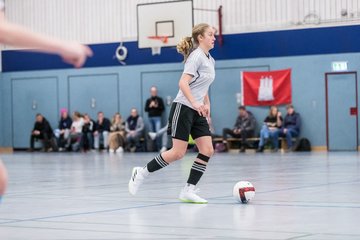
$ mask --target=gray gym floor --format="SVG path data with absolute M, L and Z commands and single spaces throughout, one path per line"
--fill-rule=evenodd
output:
M 186 180 L 195 154 L 191 152 L 183 159 L 152 175 L 142 187 L 137 197 L 132 197 L 128 194 L 127 186 L 132 166 L 142 166 L 156 155 L 153 153 L 113 155 L 106 153 L 18 153 L 1 156 L 8 169 L 10 177 L 9 189 L 0 207 L 0 240 L 61 239 L 73 240 L 98 239 L 106 240 L 115 239 L 146 238 L 153 239 L 278 239 L 360 239 L 360 161 L 359 154 L 355 152 L 336 152 L 334 153 L 291 153 L 239 154 L 229 153 L 217 154 L 212 158 L 207 171 L 199 184 L 201 191 L 200 195 L 209 200 L 209 204 L 205 205 L 184 204 L 177 201 L 177 197 Z M 253 183 L 256 189 L 256 195 L 252 202 L 247 205 L 236 203 L 232 196 L 232 187 L 238 180 L 247 180 Z

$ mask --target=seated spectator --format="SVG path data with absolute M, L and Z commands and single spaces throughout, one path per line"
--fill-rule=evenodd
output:
M 43 151 L 57 151 L 56 139 L 54 138 L 54 134 L 52 129 L 48 121 L 41 114 L 37 114 L 36 117 L 36 121 L 34 125 L 34 127 L 31 133 L 30 142 L 30 147 L 29 151 L 34 151 L 34 142 L 38 140 L 41 140 L 43 144 Z
M 282 125 L 283 120 L 281 116 L 281 113 L 276 106 L 272 106 L 269 111 L 269 115 L 265 118 L 264 123 L 260 132 L 260 139 L 259 146 L 257 152 L 263 152 L 264 150 L 264 146 L 269 139 L 269 138 L 272 139 L 273 147 L 274 147 L 274 151 L 278 151 L 279 140 L 278 139 Z
M 59 148 L 59 149 L 61 152 L 64 148 L 68 140 L 70 133 L 71 126 L 72 122 L 72 119 L 68 116 L 68 112 L 67 109 L 64 108 L 60 110 L 61 116 L 59 123 L 58 129 L 55 130 L 55 135 L 57 139 L 57 144 Z
M 251 113 L 246 110 L 245 106 L 240 106 L 239 109 L 239 115 L 237 118 L 233 129 L 225 128 L 223 130 L 223 139 L 224 143 L 227 143 L 227 135 L 229 135 L 235 138 L 241 138 L 241 147 L 240 152 L 245 152 L 247 146 L 248 148 L 249 146 L 249 142 L 248 144 L 247 138 L 255 136 L 254 135 L 254 133 L 256 125 L 256 121 L 254 117 Z
M 127 119 L 125 125 L 126 136 L 127 144 L 127 150 L 129 150 L 133 152 L 136 151 L 140 151 L 141 147 L 140 143 L 140 139 L 143 134 L 144 127 L 144 123 L 142 117 L 138 115 L 137 109 L 133 108 L 132 110 L 131 108 L 131 114 Z
M 72 122 L 70 134 L 66 147 L 69 150 L 75 151 L 79 151 L 82 137 L 82 129 L 84 124 L 84 120 L 82 115 L 78 112 L 74 112 L 72 118 L 73 122 Z
M 168 129 L 168 123 L 167 125 L 160 129 L 159 131 L 155 132 L 148 132 L 148 134 L 151 140 L 160 139 L 162 140 L 162 146 L 159 152 L 161 153 L 167 151 L 168 147 L 169 149 L 168 142 L 168 133 L 167 135 Z
M 109 152 L 113 153 L 115 152 L 120 153 L 124 151 L 125 141 L 125 124 L 120 114 L 118 113 L 117 113 L 113 116 L 110 129 L 109 140 Z
M 98 119 L 96 123 L 96 127 L 94 133 L 94 146 L 96 150 L 99 150 L 100 148 L 100 144 L 102 141 L 104 149 L 107 149 L 108 147 L 108 137 L 110 130 L 111 123 L 109 119 L 105 118 L 103 112 L 98 112 Z
M 82 140 L 80 144 L 80 149 L 84 150 L 85 151 L 90 150 L 94 148 L 94 139 L 93 135 L 96 123 L 90 117 L 86 112 L 84 115 L 84 124 L 82 130 Z
M 295 111 L 293 105 L 290 104 L 286 106 L 287 111 L 287 115 L 285 116 L 283 126 L 281 130 L 281 136 L 287 137 L 286 138 L 288 150 L 292 151 L 293 145 L 292 138 L 297 137 L 299 136 L 300 132 L 301 121 L 300 114 L 296 112 Z

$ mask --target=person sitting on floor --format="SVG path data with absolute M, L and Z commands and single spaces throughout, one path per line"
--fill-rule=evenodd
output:
M 125 125 L 126 136 L 127 144 L 127 150 L 131 151 L 132 152 L 141 150 L 140 141 L 140 139 L 143 134 L 144 127 L 144 123 L 142 117 L 138 115 L 137 109 L 133 108 L 130 115 L 127 119 Z
M 95 125 L 96 125 L 95 121 L 91 119 L 89 115 L 86 112 L 83 116 L 84 120 L 84 124 L 82 130 L 82 140 L 80 144 L 80 149 L 84 151 L 91 150 L 94 148 L 94 138 L 93 133 L 95 129 Z
M 125 141 L 125 128 L 123 120 L 120 114 L 121 113 L 115 113 L 112 120 L 110 129 L 110 133 L 108 141 L 109 141 L 109 152 L 113 154 L 116 150 L 117 153 L 121 153 L 124 151 Z
M 72 119 L 73 121 L 71 127 L 70 135 L 67 142 L 66 149 L 70 150 L 75 151 L 75 152 L 80 150 L 82 135 L 82 131 L 84 123 L 84 119 L 82 115 L 78 112 L 76 110 L 73 114 Z
M 66 144 L 70 135 L 71 126 L 72 124 L 72 120 L 69 115 L 67 109 L 63 108 L 60 112 L 61 116 L 58 127 L 59 128 L 55 130 L 55 135 L 57 139 L 57 144 L 60 152 L 61 151 L 62 151 Z
M 99 150 L 100 148 L 100 144 L 102 141 L 104 149 L 107 149 L 108 147 L 108 135 L 110 131 L 111 122 L 110 121 L 108 118 L 104 117 L 104 113 L 102 112 L 98 112 L 98 119 L 96 123 L 96 127 L 94 133 L 94 146 L 96 150 Z
M 264 146 L 268 140 L 268 139 L 272 139 L 273 147 L 274 147 L 274 151 L 278 151 L 279 140 L 278 139 L 283 120 L 281 114 L 281 113 L 276 106 L 272 106 L 269 111 L 269 115 L 265 118 L 264 123 L 260 132 L 260 140 L 257 152 L 263 152 L 264 150 Z
M 292 104 L 290 104 L 286 106 L 287 111 L 287 115 L 285 116 L 283 126 L 281 130 L 281 134 L 279 135 L 286 137 L 287 146 L 289 151 L 293 151 L 293 145 L 292 138 L 297 137 L 299 136 L 300 132 L 301 121 L 300 114 L 296 112 L 295 112 L 294 108 Z
M 36 121 L 34 125 L 34 127 L 31 133 L 30 142 L 30 147 L 29 151 L 31 152 L 34 151 L 34 144 L 36 140 L 42 140 L 43 144 L 43 151 L 57 151 L 57 146 L 53 131 L 49 123 L 45 117 L 43 117 L 39 112 L 36 116 Z
M 248 144 L 247 138 L 253 137 L 254 135 L 256 125 L 256 121 L 254 117 L 251 113 L 247 111 L 245 106 L 240 106 L 239 109 L 239 115 L 237 118 L 233 129 L 225 128 L 223 130 L 223 141 L 226 145 L 227 143 L 227 136 L 229 135 L 235 138 L 241 138 L 241 147 L 240 152 L 245 152 L 247 146 L 248 148 L 249 146 L 249 142 Z

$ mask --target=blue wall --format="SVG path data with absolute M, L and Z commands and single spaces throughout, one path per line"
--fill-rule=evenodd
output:
M 178 82 L 182 69 L 181 59 L 172 48 L 164 49 L 162 56 L 151 57 L 150 50 L 129 50 L 128 66 L 121 66 L 111 55 L 118 44 L 91 47 L 109 49 L 101 54 L 95 51 L 95 57 L 82 69 L 70 69 L 54 56 L 14 51 L 3 52 L 3 69 L 7 72 L 1 73 L 0 92 L 0 111 L 1 123 L 0 146 L 28 147 L 29 133 L 34 121 L 34 115 L 41 110 L 55 127 L 57 123 L 60 108 L 67 107 L 72 111 L 76 110 L 89 112 L 94 118 L 98 110 L 103 110 L 108 117 L 118 110 L 123 116 L 128 116 L 131 108 L 135 107 L 141 110 L 141 114 L 145 116 L 142 110 L 150 86 L 155 85 L 159 86 L 159 94 L 165 98 L 169 96 L 174 97 L 178 88 Z M 349 71 L 358 71 L 360 64 L 358 60 L 360 56 L 360 48 L 356 40 L 360 32 L 359 25 L 350 27 L 317 29 L 232 35 L 226 35 L 225 45 L 214 50 L 213 54 L 216 60 L 216 79 L 210 90 L 213 120 L 217 133 L 221 133 L 222 128 L 233 126 L 237 113 L 236 93 L 240 92 L 240 71 L 249 70 L 270 70 L 292 68 L 293 101 L 297 111 L 303 116 L 302 135 L 308 137 L 314 146 L 326 146 L 325 91 L 325 72 L 331 72 L 331 61 L 348 61 Z M 31 109 L 32 101 L 39 90 L 47 93 L 48 102 L 39 98 L 38 109 Z M 267 108 L 250 108 L 260 124 L 268 112 Z M 98 101 L 95 108 L 90 108 L 90 100 L 93 96 Z M 25 82 L 29 84 L 27 93 L 22 87 Z M 43 84 L 41 79 L 47 79 L 49 83 Z M 63 68 L 55 70 L 43 70 L 49 68 Z M 172 59 L 178 63 L 167 63 Z M 332 37 L 333 41 L 329 41 L 328 37 Z M 44 58 L 41 62 L 37 57 Z M 355 39 L 345 34 L 351 34 Z M 147 64 L 152 61 L 157 64 Z

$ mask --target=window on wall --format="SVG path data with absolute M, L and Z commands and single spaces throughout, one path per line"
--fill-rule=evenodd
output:
M 216 1 L 216 5 L 223 5 L 223 32 L 226 33 L 252 32 L 268 30 L 304 28 L 358 24 L 360 23 L 360 0 L 220 0 Z M 194 7 L 203 8 L 209 3 L 205 0 L 194 0 Z M 204 14 L 210 14 L 203 12 L 195 12 L 195 23 L 198 19 L 204 20 Z

